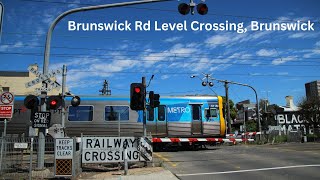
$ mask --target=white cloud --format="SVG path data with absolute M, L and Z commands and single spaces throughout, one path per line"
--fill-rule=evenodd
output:
M 308 32 L 297 32 L 299 33 L 294 33 L 289 35 L 288 38 L 294 39 L 301 38 L 303 39 L 308 38 L 315 38 L 319 36 L 320 34 L 320 33 Z
M 161 78 L 163 80 L 170 78 L 170 76 L 168 75 L 162 75 Z
M 225 45 L 232 41 L 232 39 L 230 35 L 224 34 L 226 35 L 215 35 L 209 38 L 204 42 L 207 43 L 209 47 L 213 47 L 213 48 L 219 45 Z
M 176 42 L 180 40 L 181 39 L 183 38 L 180 36 L 175 36 L 177 37 L 173 37 L 165 39 L 164 42 Z
M 320 41 L 319 41 L 315 43 L 316 48 L 317 47 L 320 47 Z
M 19 48 L 25 45 L 20 41 L 17 42 L 11 45 L 1 45 L 0 47 L 0 51 L 9 51 L 17 49 L 15 48 Z
M 295 56 L 288 56 L 290 57 L 278 58 L 272 61 L 273 66 L 274 65 L 277 65 L 285 63 L 291 61 L 295 60 L 298 58 Z
M 269 56 L 267 57 L 272 56 L 276 56 L 277 55 L 277 51 L 276 50 L 272 50 L 262 49 L 258 51 L 255 53 L 259 56 Z
M 173 46 L 169 51 L 170 54 L 174 54 L 176 56 L 184 56 L 184 57 L 191 54 L 192 53 L 197 52 L 197 49 L 193 47 L 184 47 L 186 46 L 181 44 L 177 44 Z

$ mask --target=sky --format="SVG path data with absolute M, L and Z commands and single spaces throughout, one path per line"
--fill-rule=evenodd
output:
M 167 2 L 161 2 L 74 13 L 63 18 L 56 26 L 53 32 L 50 52 L 49 69 L 53 70 L 67 66 L 67 84 L 71 93 L 79 95 L 87 94 L 98 95 L 104 81 L 108 81 L 113 95 L 129 95 L 131 83 L 141 82 L 142 77 L 146 77 L 147 85 L 152 75 L 155 75 L 147 89 L 163 96 L 168 95 L 191 95 L 198 94 L 225 95 L 224 84 L 214 80 L 210 80 L 215 84 L 212 88 L 200 85 L 205 74 L 209 74 L 212 78 L 237 82 L 250 85 L 256 89 L 259 99 L 268 99 L 271 104 L 285 105 L 285 96 L 292 95 L 296 104 L 305 96 L 305 83 L 320 79 L 320 10 L 320 1 L 316 0 L 244 0 L 240 1 L 228 0 L 221 1 L 211 0 L 205 0 L 209 10 L 207 15 L 193 14 L 181 15 L 178 11 L 178 4 L 189 2 L 185 0 Z M 127 0 L 30 0 L 2 0 L 4 11 L 0 48 L 0 71 L 27 71 L 29 65 L 37 63 L 42 71 L 46 35 L 50 25 L 58 15 L 70 9 L 94 5 L 124 2 Z M 130 30 L 104 30 L 76 31 L 69 28 L 69 22 L 82 23 L 115 23 L 131 23 Z M 294 24 L 298 22 L 313 24 L 311 29 L 304 31 L 253 29 L 252 22 L 275 24 Z M 255 94 L 250 88 L 242 86 L 229 84 L 229 98 L 236 102 L 248 99 L 255 103 Z M 240 33 L 236 30 L 213 30 L 209 28 L 214 23 L 242 25 L 248 30 L 244 33 Z M 135 23 L 139 22 L 146 23 L 150 20 L 150 29 L 135 29 Z M 185 23 L 185 27 L 181 30 L 177 28 L 165 30 L 165 26 L 176 27 L 174 23 Z M 199 30 L 197 22 L 207 24 L 208 29 Z M 198 4 L 202 1 L 194 0 Z M 196 74 L 196 78 L 189 77 Z M 61 83 L 60 76 L 57 81 Z

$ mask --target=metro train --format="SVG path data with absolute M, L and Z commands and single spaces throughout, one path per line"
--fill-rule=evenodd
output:
M 211 138 L 225 137 L 226 125 L 225 119 L 223 118 L 222 97 L 218 96 L 200 95 L 194 96 L 161 96 L 160 102 L 160 106 L 156 108 L 151 108 L 147 105 L 146 122 L 147 135 L 154 137 L 177 138 Z M 138 137 L 143 135 L 143 111 L 130 110 L 130 98 L 119 96 L 96 96 L 80 95 L 81 101 L 80 105 L 76 107 L 71 106 L 71 97 L 65 97 L 66 110 L 65 133 L 70 137 L 83 135 L 114 136 Z M 30 120 L 31 116 L 31 111 L 24 106 L 24 102 L 25 96 L 15 96 L 13 118 L 8 121 L 7 126 L 7 134 L 24 134 L 28 137 L 29 129 L 32 124 Z M 50 125 L 57 124 L 61 124 L 61 108 L 56 110 L 51 110 L 51 120 Z M 3 132 L 3 122 L 0 126 Z

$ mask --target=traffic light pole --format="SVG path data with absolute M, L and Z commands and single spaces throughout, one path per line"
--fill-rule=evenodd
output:
M 143 136 L 145 137 L 147 136 L 146 125 L 146 81 L 145 77 L 142 77 L 142 82 L 144 89 L 143 88 L 144 92 L 144 102 L 143 117 Z
M 233 84 L 244 86 L 246 86 L 250 88 L 254 91 L 257 105 L 256 111 L 258 122 L 259 130 L 260 134 L 259 138 L 260 136 L 260 141 L 261 139 L 261 123 L 260 119 L 259 106 L 258 96 L 256 91 L 255 88 L 254 88 L 251 86 L 247 84 L 244 84 L 236 82 L 224 80 L 214 79 L 216 78 L 212 78 L 210 79 L 215 80 L 221 82 Z M 229 107 L 226 108 L 229 109 Z M 227 87 L 226 90 L 227 92 Z M 228 127 L 229 129 L 229 126 Z
M 225 85 L 226 101 L 226 107 L 227 111 L 226 116 L 228 129 L 227 127 L 227 133 L 230 134 L 231 132 L 231 122 L 230 111 L 229 98 L 228 87 L 229 89 L 228 84 L 228 82 L 225 81 L 225 83 L 224 81 Z
M 72 9 L 65 12 L 59 15 L 52 23 L 49 28 L 47 33 L 46 40 L 44 56 L 43 70 L 43 74 L 47 74 L 48 73 L 49 63 L 50 50 L 52 33 L 55 27 L 60 20 L 66 16 L 77 12 L 87 11 L 94 10 L 111 8 L 116 7 L 130 6 L 131 5 L 144 4 L 157 2 L 174 1 L 172 0 L 141 0 L 139 1 L 127 2 L 110 4 L 91 6 Z M 43 169 L 44 165 L 44 153 L 45 143 L 44 139 L 45 129 L 41 130 L 40 128 L 39 135 L 38 158 L 38 167 L 39 169 Z M 41 111 L 45 112 L 46 110 L 46 104 L 44 103 L 41 107 Z M 44 86 L 47 86 L 46 83 L 43 83 Z

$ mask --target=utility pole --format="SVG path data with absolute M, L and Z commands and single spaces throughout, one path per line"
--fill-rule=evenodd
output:
M 144 92 L 144 103 L 143 118 L 143 136 L 145 137 L 147 136 L 146 125 L 146 81 L 145 77 L 142 77 L 142 82 L 144 89 L 143 88 Z
M 226 97 L 226 106 L 227 112 L 226 117 L 228 125 L 227 133 L 230 134 L 231 132 L 231 124 L 230 109 L 229 100 L 228 87 L 229 89 L 228 85 L 228 81 L 224 81 Z
M 65 16 L 78 12 L 87 11 L 110 8 L 127 6 L 132 5 L 143 4 L 159 2 L 171 1 L 173 0 L 142 0 L 138 1 L 126 2 L 109 4 L 90 6 L 77 8 L 66 11 L 59 15 L 51 24 L 48 30 L 46 38 L 45 48 L 44 55 L 43 70 L 43 74 L 48 74 L 49 64 L 49 60 L 51 44 L 51 40 L 53 31 L 55 27 L 61 19 L 62 20 Z M 45 128 L 40 128 L 39 131 L 39 136 L 38 157 L 38 169 L 42 169 L 44 168 L 44 164 L 45 142 Z M 41 112 L 46 112 L 46 103 L 44 103 L 41 107 Z M 43 87 L 47 89 L 47 83 L 43 82 Z M 44 92 L 44 98 L 42 98 L 42 101 L 44 101 L 47 94 L 48 93 Z
M 61 113 L 61 117 L 62 121 L 61 122 L 64 133 L 65 133 L 65 112 L 66 114 L 65 106 L 65 101 L 64 103 L 66 88 L 66 81 L 67 69 L 66 65 L 63 65 L 62 80 L 62 102 L 63 102 L 61 107 L 62 109 Z
M 209 75 L 208 74 L 204 74 L 205 77 L 203 79 L 202 85 L 205 86 L 207 85 L 208 79 L 212 80 L 216 80 L 216 81 L 225 83 L 226 97 L 226 102 L 227 116 L 226 114 L 228 124 L 228 128 L 227 132 L 230 133 L 231 128 L 230 115 L 228 92 L 228 84 L 234 84 L 244 86 L 246 86 L 250 88 L 254 91 L 256 100 L 257 107 L 256 110 L 258 125 L 259 132 L 261 132 L 261 125 L 260 119 L 259 106 L 258 96 L 256 90 L 251 86 L 247 84 L 244 84 L 236 82 L 224 80 L 220 80 L 220 79 L 213 78 Z M 197 77 L 198 76 L 192 75 L 191 78 Z M 207 78 L 207 82 L 206 83 L 205 79 L 206 78 Z M 260 134 L 260 140 L 261 138 L 261 133 Z M 213 87 L 213 84 L 212 85 Z

